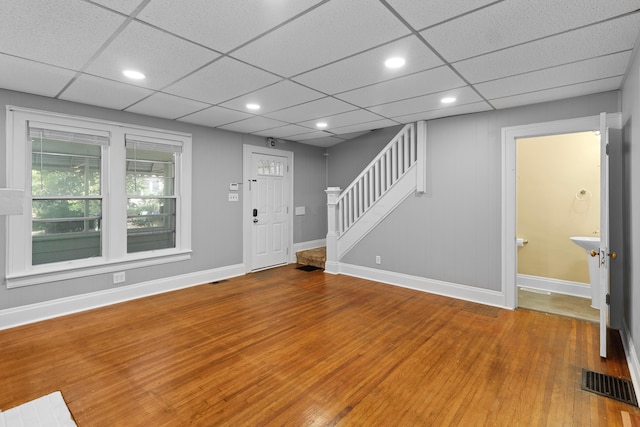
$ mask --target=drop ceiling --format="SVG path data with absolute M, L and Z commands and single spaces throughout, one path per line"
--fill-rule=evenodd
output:
M 0 87 L 8 89 L 212 127 L 328 147 L 375 129 L 421 120 L 499 109 L 619 89 L 640 30 L 640 0 L 428 0 L 188 0 L 67 0 L 63 2 L 0 0 Z M 401 56 L 407 61 L 403 68 L 389 69 L 384 66 L 385 59 Z M 142 71 L 147 78 L 135 82 L 121 74 L 124 68 Z M 445 96 L 456 96 L 456 102 L 444 105 L 439 101 Z M 247 110 L 248 102 L 261 105 L 260 110 Z M 325 128 L 317 129 L 317 122 L 327 123 Z

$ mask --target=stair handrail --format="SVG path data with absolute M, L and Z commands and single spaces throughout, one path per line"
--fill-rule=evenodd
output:
M 380 197 L 415 164 L 419 156 L 416 138 L 416 125 L 413 123 L 409 123 L 402 128 L 394 137 L 346 188 L 341 193 L 336 201 L 338 218 L 338 233 L 341 234 L 348 230 Z M 408 157 L 406 164 L 402 171 L 398 171 L 395 177 L 391 176 L 391 182 L 387 181 L 380 193 L 374 192 L 373 200 L 361 209 L 355 209 L 359 211 L 345 226 L 344 209 L 345 201 L 353 192 L 355 188 L 363 183 L 365 178 L 380 161 L 392 152 L 402 138 L 408 138 L 408 142 L 410 153 L 406 154 L 403 150 L 403 156 Z M 397 164 L 395 165 L 390 164 L 393 173 L 397 167 Z M 369 190 L 370 195 L 372 190 Z

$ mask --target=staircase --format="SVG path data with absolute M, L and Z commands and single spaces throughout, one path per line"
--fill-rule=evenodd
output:
M 305 265 L 309 265 L 324 269 L 325 268 L 326 254 L 326 247 L 321 247 L 297 252 L 296 254 L 297 264 Z
M 325 271 L 338 274 L 338 262 L 342 256 L 352 248 L 372 230 L 404 200 L 415 192 L 422 193 L 426 191 L 426 121 L 406 125 L 370 163 L 344 191 L 337 187 L 327 188 L 328 227 Z

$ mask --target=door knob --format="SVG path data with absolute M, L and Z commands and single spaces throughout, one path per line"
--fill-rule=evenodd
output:
M 259 219 L 258 221 L 258 218 L 254 218 L 253 221 L 253 223 L 258 223 Z
M 612 259 L 616 259 L 617 257 L 617 253 L 615 251 L 609 254 L 608 254 L 611 258 Z M 594 257 L 600 254 L 599 253 L 598 251 L 592 250 L 590 253 L 591 256 Z

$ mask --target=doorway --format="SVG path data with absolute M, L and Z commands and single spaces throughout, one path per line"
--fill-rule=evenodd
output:
M 599 322 L 599 310 L 592 307 L 594 294 L 591 289 L 589 263 L 593 263 L 585 250 L 570 239 L 574 236 L 579 236 L 595 241 L 600 237 L 600 136 L 598 131 L 583 132 L 516 139 L 516 197 L 517 267 L 518 307 L 531 309 L 595 322 Z
M 292 214 L 290 207 L 293 197 L 292 171 L 293 167 L 293 152 L 255 146 L 245 145 L 243 151 L 244 169 L 243 173 L 245 188 L 243 194 L 243 207 L 244 261 L 246 272 L 256 271 L 283 265 L 288 263 L 293 245 Z

